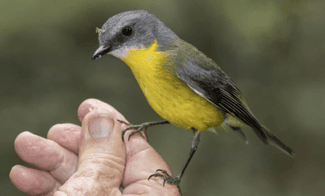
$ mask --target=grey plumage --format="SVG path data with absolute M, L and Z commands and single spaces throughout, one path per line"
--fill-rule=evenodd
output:
M 213 60 L 209 58 L 192 45 L 182 40 L 162 22 L 158 18 L 144 10 L 136 10 L 121 13 L 109 18 L 100 31 L 99 42 L 100 46 L 93 56 L 93 60 L 108 52 L 117 57 L 122 58 L 127 55 L 128 50 L 134 48 L 143 48 L 149 46 L 156 39 L 158 43 L 158 51 L 165 52 L 169 59 L 163 68 L 169 69 L 170 73 L 190 87 L 193 91 L 211 103 L 222 112 L 231 116 L 226 116 L 225 122 L 228 126 L 233 127 L 237 130 L 238 125 L 234 126 L 229 119 L 235 119 L 251 127 L 260 139 L 266 144 L 270 142 L 290 155 L 294 155 L 293 151 L 276 137 L 270 131 L 260 124 L 249 108 L 239 89 L 235 84 Z M 129 27 L 133 29 L 133 34 L 129 36 L 123 36 L 122 31 L 124 27 Z

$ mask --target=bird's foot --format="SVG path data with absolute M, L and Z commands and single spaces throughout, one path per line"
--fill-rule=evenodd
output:
M 156 173 L 153 174 L 148 177 L 148 180 L 153 177 L 160 177 L 164 180 L 163 185 L 164 187 L 166 182 L 166 181 L 170 183 L 171 184 L 176 185 L 180 193 L 181 194 L 182 194 L 181 191 L 179 184 L 181 182 L 181 178 L 179 176 L 175 177 L 175 178 L 169 175 L 166 170 L 158 169 L 157 168 Z M 159 173 L 160 172 L 162 173 Z
M 138 125 L 134 125 L 121 120 L 117 120 L 120 122 L 124 124 L 128 125 L 128 127 L 126 129 L 122 130 L 122 139 L 124 143 L 124 136 L 127 131 L 131 129 L 135 129 L 137 130 L 133 132 L 129 135 L 128 140 L 130 140 L 131 136 L 132 136 L 137 133 L 139 133 L 144 139 L 145 137 L 146 136 L 147 140 L 148 139 L 146 131 L 147 129 L 150 125 L 150 123 L 143 123 Z M 143 131 L 145 135 L 145 136 L 143 135 Z
M 168 121 L 164 121 L 148 122 L 137 125 L 133 125 L 124 121 L 120 120 L 117 120 L 120 122 L 129 126 L 129 127 L 123 130 L 122 133 L 122 139 L 124 143 L 124 135 L 126 132 L 127 131 L 131 129 L 135 129 L 137 130 L 133 132 L 129 135 L 128 140 L 129 140 L 131 136 L 137 133 L 138 133 L 144 138 L 145 138 L 143 134 L 144 131 L 144 133 L 148 141 L 147 133 L 146 132 L 149 127 L 157 125 L 169 124 L 169 122 Z M 143 130 L 143 132 L 141 131 Z

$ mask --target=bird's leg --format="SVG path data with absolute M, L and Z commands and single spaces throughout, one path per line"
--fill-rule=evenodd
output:
M 137 130 L 133 132 L 129 135 L 128 140 L 129 140 L 131 136 L 137 133 L 138 133 L 144 138 L 142 131 L 143 130 L 145 134 L 147 139 L 148 139 L 146 131 L 149 127 L 153 126 L 158 125 L 168 124 L 169 122 L 168 121 L 164 121 L 148 122 L 137 125 L 134 125 L 121 120 L 117 120 L 120 122 L 124 124 L 128 125 L 128 128 L 122 130 L 122 139 L 124 142 L 124 136 L 126 132 L 127 131 L 131 129 L 135 129 Z
M 148 180 L 152 177 L 159 177 L 163 178 L 164 181 L 163 186 L 164 186 L 166 181 L 177 186 L 179 190 L 180 194 L 181 192 L 181 190 L 179 184 L 188 165 L 197 149 L 199 145 L 200 141 L 200 131 L 195 129 L 196 128 L 192 128 L 193 132 L 194 130 L 194 135 L 192 139 L 191 149 L 189 155 L 189 156 L 181 172 L 178 176 L 174 178 L 168 174 L 166 170 L 159 169 L 155 171 L 157 172 L 149 176 Z M 159 173 L 160 172 L 162 173 Z
M 238 123 L 234 123 L 237 124 L 237 126 L 233 125 L 235 124 L 230 122 L 233 120 L 229 119 L 232 117 L 227 116 L 227 113 L 223 111 L 221 111 L 222 114 L 225 120 L 224 119 L 224 124 L 231 128 L 234 131 L 239 134 L 242 139 L 243 139 L 246 144 L 248 144 L 249 143 L 245 134 L 241 129 L 240 126 L 238 126 Z
M 241 129 L 240 127 L 235 127 L 227 125 L 231 128 L 231 129 L 238 133 L 242 139 L 243 139 L 246 144 L 248 144 L 249 143 L 245 134 Z

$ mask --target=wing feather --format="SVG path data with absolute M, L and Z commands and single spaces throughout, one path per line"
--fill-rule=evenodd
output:
M 193 60 L 188 60 L 183 67 L 177 68 L 176 73 L 177 77 L 187 84 L 189 86 L 198 94 L 216 106 L 218 109 L 235 117 L 244 123 L 252 127 L 255 132 L 264 143 L 268 143 L 266 135 L 261 126 L 256 119 L 249 109 L 240 91 L 233 82 L 226 74 L 221 71 L 215 70 L 214 69 L 208 70 L 204 69 L 203 67 Z

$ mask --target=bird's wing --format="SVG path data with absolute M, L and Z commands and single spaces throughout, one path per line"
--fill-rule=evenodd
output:
M 220 70 L 214 69 L 206 69 L 194 60 L 187 60 L 184 66 L 178 67 L 175 71 L 178 78 L 184 82 L 196 93 L 211 103 L 215 105 L 218 109 L 235 117 L 252 128 L 263 142 L 268 144 L 267 137 L 261 126 L 257 120 L 254 116 L 250 111 L 240 91 L 236 86 L 232 80 L 224 73 Z

